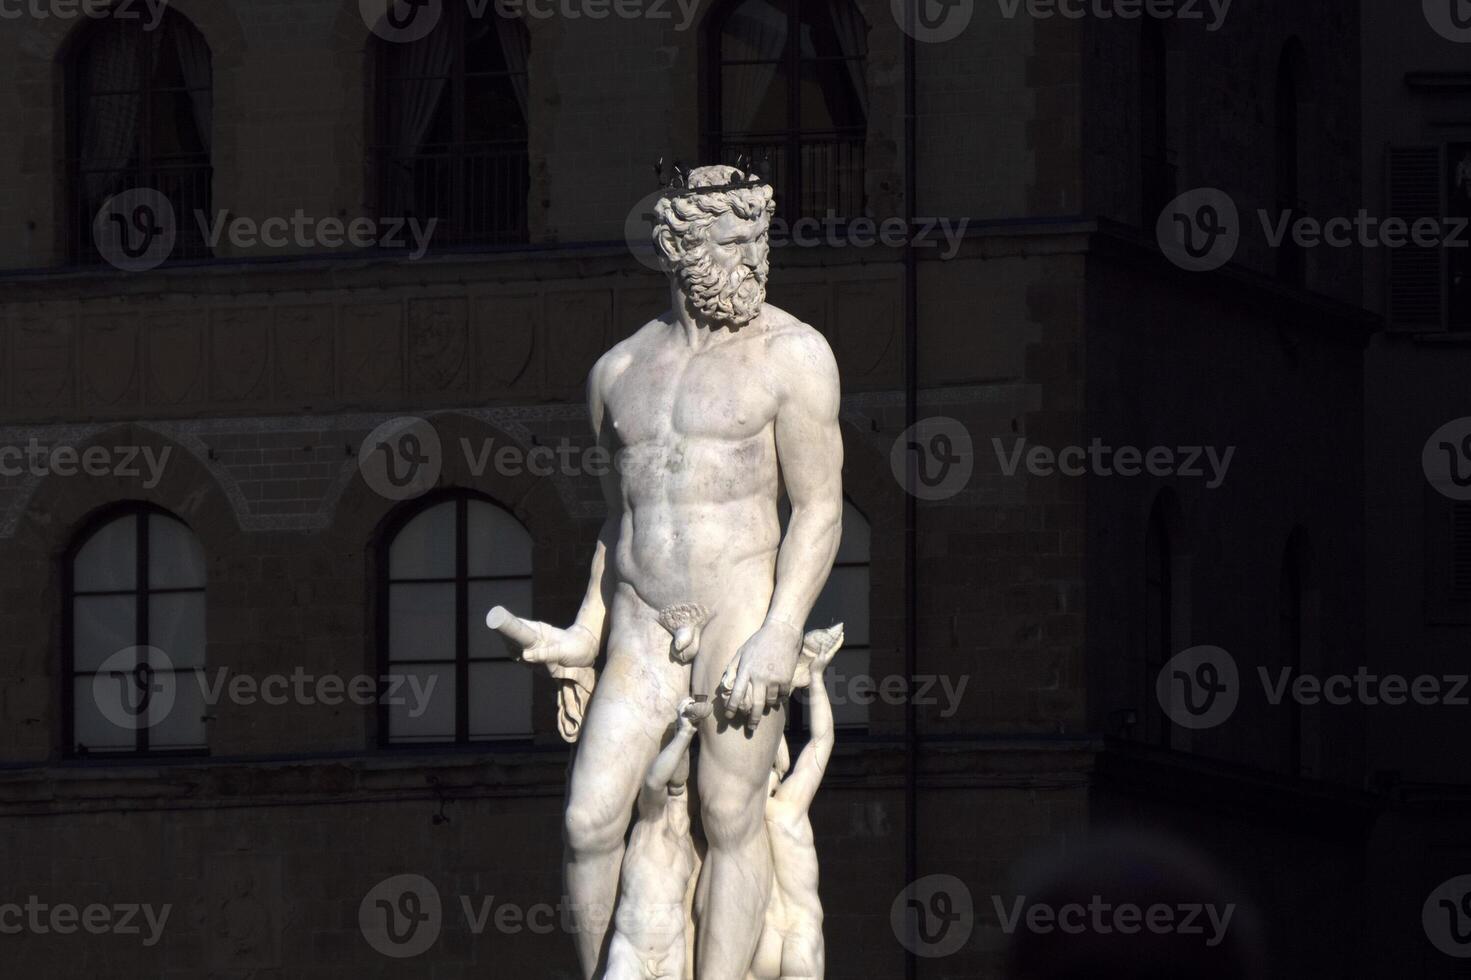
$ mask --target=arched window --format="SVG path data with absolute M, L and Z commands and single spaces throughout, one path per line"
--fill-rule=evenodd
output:
M 518 243 L 526 241 L 529 182 L 528 133 L 528 80 L 529 36 L 523 20 L 497 14 L 498 4 L 446 3 L 438 23 L 424 38 L 408 43 L 378 40 L 376 145 L 371 150 L 380 219 L 437 219 L 430 239 L 437 245 Z
M 1171 744 L 1170 723 L 1156 695 L 1156 680 L 1165 663 L 1178 651 L 1174 650 L 1175 620 L 1175 545 L 1171 528 L 1174 498 L 1166 493 L 1157 500 L 1150 515 L 1145 543 L 1144 673 L 1142 699 L 1145 706 L 1143 738 L 1165 747 Z
M 458 743 L 530 737 L 532 669 L 515 661 L 513 651 L 483 623 L 487 610 L 499 604 L 526 616 L 532 612 L 532 537 L 510 513 L 485 499 L 464 491 L 414 507 L 389 528 L 381 557 L 380 642 L 386 679 L 380 713 L 380 740 L 383 744 Z
M 711 39 L 712 53 L 711 94 L 705 139 L 707 155 L 729 161 L 742 154 L 760 164 L 766 159 L 778 198 L 778 211 L 790 220 L 803 216 L 847 218 L 864 213 L 864 169 L 868 106 L 865 72 L 867 26 L 851 0 L 733 0 L 714 16 Z
M 869 723 L 869 702 L 875 684 L 870 671 L 870 525 L 858 509 L 845 499 L 841 542 L 832 572 L 809 617 L 807 630 L 831 626 L 840 622 L 844 624 L 844 645 L 824 677 L 832 706 L 835 724 L 839 729 L 865 730 Z M 804 697 L 793 701 L 793 726 L 799 729 L 805 728 Z
M 1162 211 L 1176 195 L 1177 177 L 1174 151 L 1170 144 L 1168 53 L 1164 26 L 1158 17 L 1146 17 L 1143 24 L 1141 42 L 1139 119 L 1141 199 L 1141 227 L 1152 230 Z
M 204 258 L 210 253 L 194 212 L 210 213 L 213 100 L 212 55 L 203 37 L 185 17 L 169 9 L 157 29 L 145 29 L 146 20 L 111 17 L 92 22 L 77 39 L 68 58 L 68 172 L 70 192 L 71 258 L 84 263 L 102 261 L 92 230 L 101 208 L 111 196 L 132 189 L 152 190 L 167 198 L 174 209 L 176 240 L 170 259 Z M 146 249 L 150 234 L 136 244 Z
M 143 504 L 109 512 L 81 532 L 65 560 L 67 687 L 65 700 L 71 752 L 82 754 L 200 751 L 206 747 L 204 684 L 206 563 L 203 548 L 194 533 L 172 514 Z
M 1294 40 L 1286 45 L 1279 62 L 1277 75 L 1274 122 L 1276 205 L 1279 216 L 1291 212 L 1298 218 L 1304 214 L 1306 208 L 1302 199 L 1301 108 L 1306 83 L 1303 51 L 1300 44 Z M 1278 277 L 1293 285 L 1302 285 L 1305 280 L 1305 251 L 1288 235 L 1278 248 L 1277 271 Z

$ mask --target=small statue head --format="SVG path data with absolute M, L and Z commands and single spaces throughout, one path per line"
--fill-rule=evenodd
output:
M 713 326 L 738 328 L 754 319 L 763 307 L 768 271 L 768 231 L 775 208 L 772 188 L 758 177 L 730 165 L 703 166 L 679 175 L 656 204 L 653 240 L 662 267 L 679 288 L 693 312 Z

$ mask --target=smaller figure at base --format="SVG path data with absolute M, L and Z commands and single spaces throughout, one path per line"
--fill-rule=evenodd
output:
M 783 738 L 769 781 L 769 796 L 764 813 L 772 852 L 774 880 L 765 923 L 748 980 L 821 980 L 825 970 L 825 950 L 822 932 L 823 913 L 818 890 L 819 868 L 808 810 L 821 783 L 834 743 L 834 724 L 823 673 L 844 642 L 843 624 L 809 632 L 805 637 L 793 687 L 807 686 L 809 692 L 810 740 L 784 780 L 791 757 Z
M 686 980 L 686 901 L 697 858 L 690 831 L 690 806 L 686 791 L 689 773 L 688 750 L 701 721 L 712 713 L 712 703 L 687 697 L 680 705 L 675 732 L 648 769 L 638 800 L 638 812 L 622 865 L 619 897 L 604 980 Z

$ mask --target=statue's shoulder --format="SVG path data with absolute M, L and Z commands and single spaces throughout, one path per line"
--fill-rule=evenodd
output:
M 589 380 L 594 386 L 601 387 L 621 374 L 624 369 L 638 357 L 639 353 L 668 329 L 668 313 L 654 318 L 620 341 L 600 356 L 590 372 Z
M 807 378 L 817 375 L 837 378 L 836 362 L 828 341 L 820 331 L 787 312 L 768 304 L 763 311 L 766 322 L 766 342 L 771 350 L 780 355 L 779 363 L 789 364 Z

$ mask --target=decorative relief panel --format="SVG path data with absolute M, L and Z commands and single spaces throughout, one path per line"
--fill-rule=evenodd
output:
M 74 323 L 70 316 L 23 316 L 15 322 L 14 356 L 15 408 L 26 413 L 70 408 L 74 400 L 73 365 Z
M 474 388 L 477 394 L 490 394 L 499 389 L 515 389 L 536 384 L 538 379 L 526 376 L 536 344 L 536 335 L 542 324 L 540 296 L 533 294 L 509 295 L 489 295 L 475 296 L 473 307 Z
M 465 390 L 468 373 L 468 347 L 467 300 L 463 297 L 448 297 L 410 301 L 409 308 L 409 344 L 410 388 L 416 394 L 427 394 L 459 392 Z
M 263 307 L 214 309 L 210 318 L 210 396 L 214 401 L 229 403 L 262 401 L 269 397 L 269 378 L 267 370 L 270 358 L 270 310 Z
M 297 400 L 326 397 L 333 395 L 335 366 L 334 347 L 335 310 L 330 305 L 279 308 L 275 313 L 274 343 L 276 370 L 276 394 L 278 398 Z
M 101 313 L 82 316 L 81 337 L 82 391 L 83 403 L 101 408 L 124 408 L 137 405 L 139 400 L 141 335 L 138 315 L 129 313 Z

